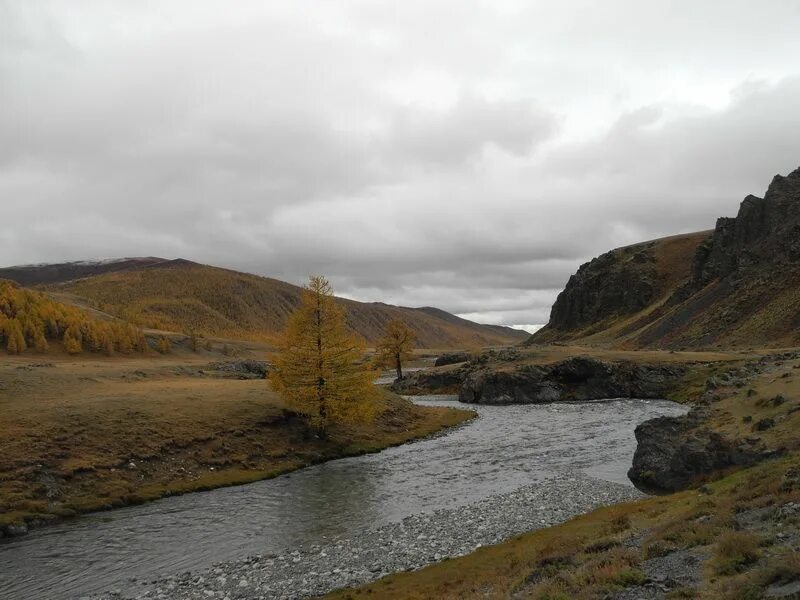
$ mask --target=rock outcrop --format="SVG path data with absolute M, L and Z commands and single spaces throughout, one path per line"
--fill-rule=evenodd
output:
M 469 361 L 471 357 L 469 353 L 465 352 L 453 352 L 443 354 L 436 358 L 434 365 L 436 367 L 451 365 Z
M 568 331 L 585 327 L 612 317 L 638 312 L 651 303 L 657 292 L 657 273 L 654 254 L 654 243 L 650 243 L 613 250 L 582 265 L 570 278 L 565 288 L 559 295 L 552 308 L 549 327 L 556 330 Z
M 638 444 L 628 476 L 637 488 L 648 493 L 669 493 L 687 488 L 704 477 L 729 467 L 750 465 L 764 458 L 764 454 L 747 443 L 729 440 L 706 426 L 708 407 L 693 408 L 687 415 L 676 417 L 661 417 L 644 422 L 636 428 L 635 433 Z
M 610 398 L 664 398 L 671 386 L 684 372 L 682 367 L 637 364 L 632 362 L 606 362 L 584 357 L 574 357 L 552 365 L 524 365 L 513 370 L 493 370 L 479 369 L 468 372 L 461 387 L 458 400 L 465 403 L 490 404 L 523 404 L 568 401 L 585 401 Z
M 244 360 L 234 360 L 214 362 L 208 365 L 208 370 L 214 371 L 236 377 L 242 379 L 267 379 L 271 365 L 265 361 L 246 359 Z
M 700 289 L 712 281 L 755 267 L 765 265 L 772 267 L 800 263 L 800 168 L 786 177 L 775 175 L 763 199 L 749 194 L 742 202 L 736 218 L 719 218 L 713 235 L 699 247 L 693 263 L 691 286 L 695 289 Z
M 408 373 L 401 379 L 397 379 L 389 386 L 390 390 L 398 394 L 405 395 L 436 394 L 456 394 L 466 376 L 467 369 L 462 367 L 437 370 L 425 370 Z

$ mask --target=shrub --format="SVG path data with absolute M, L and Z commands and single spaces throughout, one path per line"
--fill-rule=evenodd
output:
M 761 554 L 759 549 L 760 541 L 759 537 L 751 533 L 735 531 L 729 531 L 722 534 L 714 546 L 713 557 L 709 564 L 716 574 L 729 575 L 739 572 L 749 565 L 757 561 Z
M 163 336 L 158 339 L 156 346 L 156 350 L 161 354 L 168 354 L 171 350 L 171 343 L 168 338 Z

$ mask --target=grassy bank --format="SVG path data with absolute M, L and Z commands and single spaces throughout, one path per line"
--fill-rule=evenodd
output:
M 731 474 L 694 490 L 601 509 L 554 527 L 540 530 L 454 560 L 447 560 L 416 572 L 393 575 L 361 588 L 330 593 L 329 600 L 359 599 L 494 598 L 549 600 L 652 597 L 745 600 L 762 598 L 767 591 L 800 585 L 800 370 L 800 360 L 774 360 L 760 373 L 745 380 L 738 378 L 741 363 L 732 364 L 730 376 L 717 366 L 701 366 L 699 372 L 685 381 L 685 392 L 712 399 L 709 426 L 731 439 L 741 440 L 765 450 L 778 450 L 781 457 Z M 705 390 L 708 375 L 720 378 L 712 391 Z
M 37 525 L 61 517 L 156 499 L 164 496 L 256 481 L 333 458 L 372 452 L 431 434 L 471 418 L 472 413 L 456 409 L 419 407 L 387 392 L 382 396 L 379 416 L 373 424 L 334 428 L 326 441 L 310 436 L 302 422 L 290 413 L 264 380 L 235 380 L 202 371 L 206 362 L 178 356 L 153 358 L 98 358 L 75 360 L 64 357 L 46 357 L 46 362 L 27 357 L 5 359 L 0 367 L 0 530 L 15 524 Z

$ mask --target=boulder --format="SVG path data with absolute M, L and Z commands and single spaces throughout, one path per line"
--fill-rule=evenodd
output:
M 635 430 L 637 446 L 628 476 L 637 488 L 647 493 L 669 493 L 687 488 L 699 479 L 726 468 L 753 464 L 764 456 L 748 444 L 738 443 L 725 438 L 704 425 L 707 415 L 705 408 L 695 408 L 686 415 L 677 417 L 661 417 L 641 423 Z

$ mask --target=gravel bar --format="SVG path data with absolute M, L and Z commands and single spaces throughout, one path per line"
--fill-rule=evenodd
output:
M 493 495 L 473 504 L 410 516 L 400 521 L 362 532 L 354 536 L 322 539 L 318 544 L 288 549 L 284 554 L 254 555 L 241 560 L 216 564 L 207 570 L 194 573 L 189 572 L 144 584 L 139 590 L 117 590 L 92 598 L 156 600 L 205 599 L 237 600 L 306 598 L 321 595 L 336 589 L 364 584 L 395 572 L 414 570 L 442 560 L 467 554 L 482 546 L 495 544 L 519 534 L 558 523 L 601 506 L 637 499 L 644 496 L 632 487 L 596 479 L 581 473 L 570 472 L 503 494 Z

